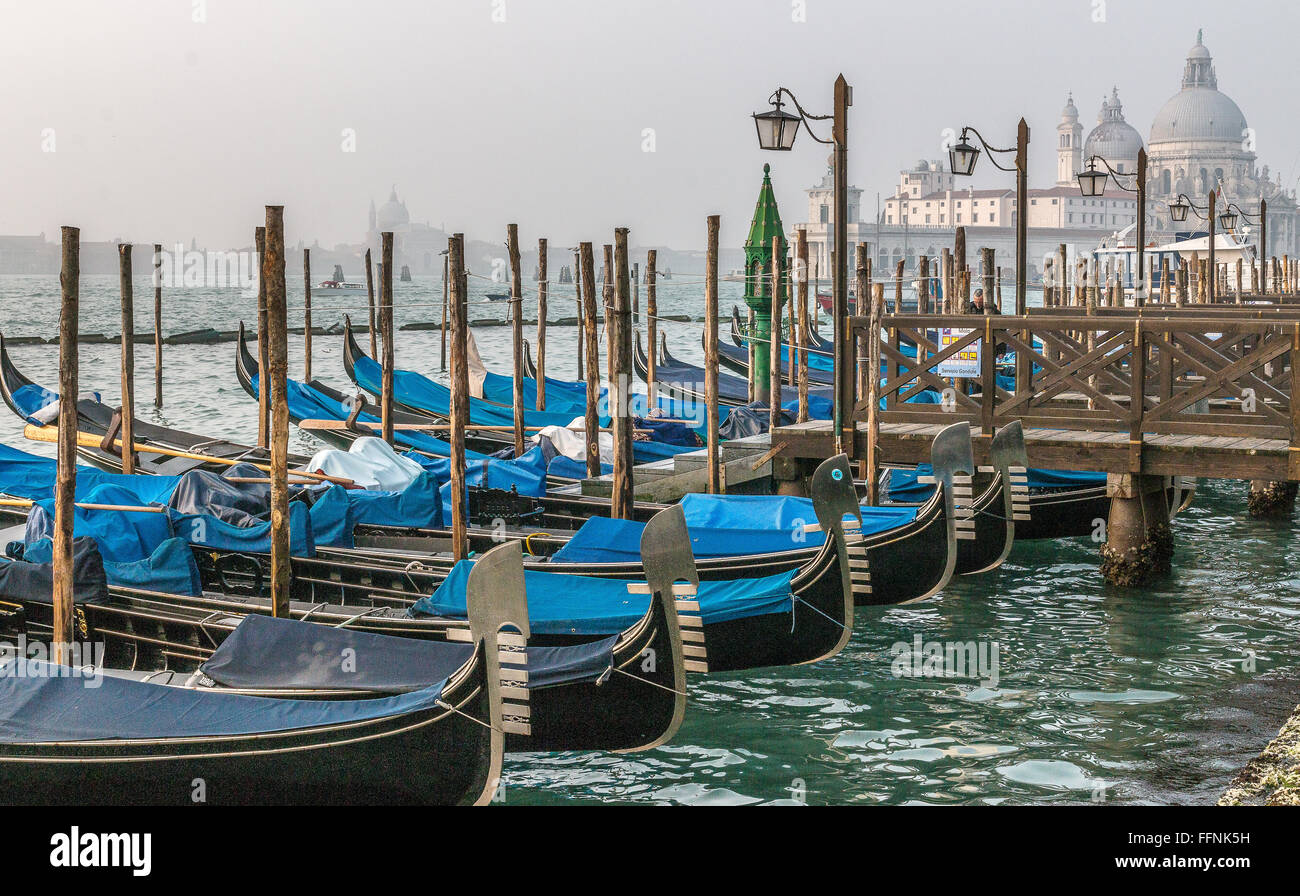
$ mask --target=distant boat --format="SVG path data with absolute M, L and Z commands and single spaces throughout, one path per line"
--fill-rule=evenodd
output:
M 354 289 L 359 290 L 367 288 L 362 284 L 336 280 L 323 280 L 318 284 L 318 288 L 333 289 Z
M 745 269 L 741 268 L 732 269 L 732 270 L 721 278 L 722 281 L 729 282 L 744 282 L 747 277 Z
M 488 301 L 509 301 L 510 297 L 509 293 L 489 293 L 485 295 Z

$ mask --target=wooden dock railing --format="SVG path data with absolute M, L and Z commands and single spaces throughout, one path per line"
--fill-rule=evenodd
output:
M 1132 471 L 1140 470 L 1142 445 L 1158 436 L 1279 440 L 1288 445 L 1290 479 L 1300 478 L 1300 407 L 1292 403 L 1300 368 L 1300 308 L 1242 314 L 1203 313 L 1205 305 L 1163 315 L 1116 308 L 1099 315 L 1052 308 L 1023 316 L 929 315 L 888 314 L 881 321 L 881 425 L 950 423 L 963 417 L 989 437 L 998 428 L 1018 419 L 1024 427 L 1087 433 L 1128 433 Z M 978 351 L 978 377 L 954 378 L 944 362 Z M 854 337 L 869 334 L 869 318 L 851 318 Z M 856 401 L 854 421 L 866 421 L 868 401 Z M 926 390 L 931 404 L 908 399 Z M 939 330 L 951 327 L 948 344 L 941 344 Z M 1205 472 L 1234 479 L 1230 469 Z

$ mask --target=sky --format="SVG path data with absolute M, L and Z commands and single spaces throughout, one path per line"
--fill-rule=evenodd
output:
M 1145 136 L 1156 111 L 1179 87 L 1185 55 L 1202 27 L 1224 92 L 1238 101 L 1256 135 L 1258 156 L 1293 187 L 1300 174 L 1300 116 L 1295 116 L 1297 6 L 1271 1 L 1244 5 L 1196 0 L 982 0 L 971 2 L 844 0 L 306 0 L 0 0 L 0 59 L 8 121 L 0 141 L 5 200 L 0 206 L 0 234 L 56 234 L 61 224 L 80 226 L 83 240 L 184 241 L 215 249 L 247 245 L 268 204 L 285 205 L 286 239 L 330 246 L 363 238 L 369 201 L 383 202 L 394 184 L 414 219 L 479 239 L 504 238 L 507 222 L 518 222 L 524 243 L 545 235 L 555 243 L 610 242 L 615 226 L 630 227 L 632 245 L 700 248 L 709 214 L 721 214 L 723 245 L 743 244 L 765 162 L 769 164 L 786 226 L 806 219 L 804 190 L 825 174 L 828 149 L 801 133 L 791 153 L 762 152 L 750 117 L 779 85 L 791 89 L 809 112 L 830 113 L 834 78 L 842 72 L 855 89 L 849 132 L 849 181 L 863 188 L 863 217 L 894 189 L 900 169 L 941 155 L 945 130 L 974 125 L 994 144 L 1011 146 L 1020 116 L 1031 125 L 1031 186 L 1048 186 L 1056 179 L 1055 126 L 1071 90 L 1087 132 L 1111 86 L 1118 86 L 1127 119 Z M 971 186 L 1011 186 L 1011 177 L 982 164 Z

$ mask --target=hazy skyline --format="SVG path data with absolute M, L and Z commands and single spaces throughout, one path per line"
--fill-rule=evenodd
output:
M 4 72 L 11 118 L 0 152 L 8 180 L 0 234 L 56 234 L 61 223 L 81 226 L 83 239 L 198 243 L 213 248 L 247 245 L 267 203 L 286 205 L 286 238 L 330 245 L 363 237 L 369 199 L 382 203 L 395 183 L 413 219 L 493 241 L 515 220 L 526 245 L 545 235 L 556 245 L 609 240 L 614 226 L 628 226 L 634 245 L 701 246 L 706 214 L 722 214 L 724 246 L 742 243 L 766 161 L 787 226 L 805 219 L 804 189 L 823 176 L 829 149 L 802 135 L 788 155 L 759 151 L 750 116 L 779 84 L 792 89 L 810 112 L 829 113 L 833 78 L 842 71 L 852 85 L 849 180 L 863 189 L 863 219 L 875 215 L 877 194 L 892 193 L 899 168 L 940 156 L 943 130 L 973 124 L 994 144 L 1011 145 L 1021 115 L 1031 124 L 1031 186 L 1048 186 L 1056 179 L 1055 126 L 1071 90 L 1087 133 L 1104 96 L 1117 85 L 1128 121 L 1145 137 L 1159 105 L 1178 90 L 1185 54 L 1203 27 L 1223 91 L 1237 101 L 1256 134 L 1258 156 L 1293 189 L 1300 171 L 1300 129 L 1284 93 L 1293 86 L 1295 10 L 1275 5 L 1243 24 L 1242 8 L 1220 3 L 1078 0 L 1048 4 L 914 1 L 889 7 L 836 0 L 619 0 L 454 0 L 373 3 L 207 0 L 5 3 Z M 1011 178 L 982 163 L 973 186 L 1011 185 Z

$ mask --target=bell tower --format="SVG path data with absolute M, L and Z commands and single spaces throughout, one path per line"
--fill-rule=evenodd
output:
M 1080 123 L 1078 110 L 1073 101 L 1071 93 L 1062 112 L 1058 129 L 1058 186 L 1075 186 L 1075 175 L 1081 170 L 1082 164 L 1083 129 Z

